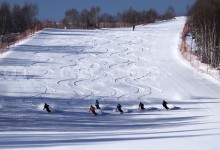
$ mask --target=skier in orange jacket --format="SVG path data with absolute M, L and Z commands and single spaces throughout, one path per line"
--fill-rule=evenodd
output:
M 90 108 L 89 113 L 90 111 L 93 115 L 97 116 L 98 115 L 95 111 L 95 107 L 91 105 Z

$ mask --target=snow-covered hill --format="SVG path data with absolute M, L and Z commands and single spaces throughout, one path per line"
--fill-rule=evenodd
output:
M 200 150 L 220 150 L 219 140 L 220 136 L 220 84 L 200 74 L 192 68 L 184 61 L 179 53 L 179 47 L 182 29 L 185 22 L 185 17 L 180 17 L 173 20 L 142 26 L 137 26 L 133 32 L 131 28 L 125 28 L 94 30 L 68 30 L 46 29 L 36 34 L 15 46 L 0 59 L 0 149 L 52 149 L 77 149 L 90 150 L 94 149 L 113 150 L 125 149 L 130 150 L 136 149 L 141 150 L 162 150 L 166 149 L 175 150 L 195 149 Z M 94 116 L 89 113 L 89 108 L 98 98 L 102 111 L 98 111 L 99 116 Z M 161 104 L 163 100 L 167 101 L 172 110 L 167 111 L 163 109 Z M 119 102 L 122 106 L 126 113 L 121 114 L 114 110 Z M 44 103 L 48 103 L 53 111 L 49 113 L 42 110 Z M 144 103 L 147 110 L 143 111 L 138 110 L 138 105 L 140 101 Z

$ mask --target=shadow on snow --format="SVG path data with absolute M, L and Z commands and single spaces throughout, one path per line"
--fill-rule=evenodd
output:
M 199 132 L 203 130 L 215 130 L 213 129 L 199 129 L 191 131 L 183 131 L 175 130 L 175 127 L 179 127 L 202 124 L 207 124 L 201 121 L 205 116 L 188 115 L 175 117 L 169 114 L 174 110 L 168 111 L 163 110 L 161 111 L 153 111 L 139 112 L 131 111 L 127 113 L 121 114 L 114 112 L 110 109 L 117 105 L 116 101 L 109 99 L 108 103 L 107 107 L 102 110 L 102 114 L 95 117 L 89 113 L 89 107 L 95 100 L 53 98 L 41 97 L 23 97 L 1 96 L 0 103 L 1 107 L 0 122 L 1 139 L 0 144 L 2 148 L 23 147 L 34 147 L 56 145 L 62 145 L 86 143 L 133 140 L 155 139 L 172 138 L 184 138 L 196 136 L 205 136 L 207 135 Z M 165 128 L 172 128 L 173 130 L 169 131 L 165 134 L 158 133 L 150 130 L 154 129 L 163 129 Z M 42 110 L 45 102 L 51 106 L 52 114 Z M 136 137 L 130 137 L 128 135 L 137 134 L 138 130 L 150 131 L 141 133 Z M 14 133 L 11 131 L 22 131 L 22 133 Z M 7 131 L 12 132 L 12 134 L 3 134 Z M 105 106 L 106 100 L 100 102 Z M 183 132 L 183 135 L 175 134 L 179 132 Z M 128 137 L 122 137 L 125 133 Z M 121 103 L 126 107 L 125 103 Z M 183 109 L 180 113 L 184 113 Z M 113 105 L 110 108 L 108 105 Z M 29 132 L 32 134 L 25 134 Z M 177 113 L 178 111 L 172 112 Z

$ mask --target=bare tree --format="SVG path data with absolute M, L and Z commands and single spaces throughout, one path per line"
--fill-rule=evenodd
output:
M 10 6 L 8 2 L 4 1 L 1 5 L 0 10 L 0 33 L 1 35 L 5 35 L 11 32 L 12 27 L 12 23 L 11 16 Z
M 36 4 L 27 3 L 26 2 L 22 8 L 22 13 L 23 21 L 22 30 L 24 31 L 25 29 L 29 29 L 33 27 L 35 24 L 37 20 L 38 8 Z
M 73 9 L 75 8 L 68 10 L 65 12 L 65 16 L 62 21 L 64 25 L 70 28 L 78 28 L 80 24 L 80 16 L 79 12 L 75 9 Z
M 80 14 L 80 22 L 82 27 L 85 28 L 89 28 L 91 26 L 90 21 L 90 13 L 87 9 L 83 9 Z
M 197 46 L 199 51 L 198 51 L 201 58 L 201 61 L 211 65 L 215 67 L 219 66 L 219 47 L 220 27 L 220 20 L 219 16 L 220 10 L 220 1 L 218 0 L 197 0 L 188 13 L 188 23 L 190 26 L 193 36 L 195 36 Z M 208 72 L 208 68 L 207 66 L 207 70 Z
M 98 27 L 99 25 L 98 26 L 99 22 L 100 11 L 100 7 L 92 7 L 90 11 L 90 24 L 94 27 Z
M 175 18 L 175 10 L 173 6 L 169 6 L 165 12 L 164 15 L 161 16 L 161 19 L 165 20 L 172 19 L 174 16 Z

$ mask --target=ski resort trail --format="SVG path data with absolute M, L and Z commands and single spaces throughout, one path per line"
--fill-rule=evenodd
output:
M 186 21 L 186 17 L 177 17 L 176 19 L 145 25 L 136 26 L 135 31 L 130 28 L 125 28 L 89 30 L 46 29 L 31 36 L 14 46 L 0 58 L 0 149 L 33 150 L 41 149 L 50 150 L 59 149 L 70 150 L 74 149 L 93 150 L 101 149 L 108 150 L 117 150 L 121 149 L 132 150 L 162 150 L 166 149 L 173 150 L 197 149 L 202 150 L 220 150 L 219 140 L 220 136 L 220 83 L 205 75 L 201 74 L 184 61 L 179 51 L 182 29 Z M 98 116 L 94 116 L 89 113 L 90 105 L 94 105 L 95 100 L 99 100 L 102 110 L 97 110 Z M 163 100 L 167 100 L 170 110 L 164 110 L 161 104 Z M 121 115 L 115 108 L 119 102 L 125 112 Z M 146 111 L 138 110 L 139 101 L 145 103 Z M 43 110 L 44 103 L 49 104 L 52 112 L 48 113 Z

